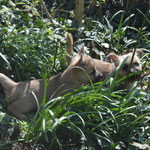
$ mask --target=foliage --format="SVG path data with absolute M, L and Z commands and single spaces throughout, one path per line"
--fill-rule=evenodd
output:
M 33 146 L 37 147 L 39 143 L 43 144 L 46 149 L 69 149 L 73 148 L 72 143 L 76 147 L 80 148 L 86 147 L 90 147 L 93 149 L 114 149 L 133 148 L 132 144 L 134 140 L 139 143 L 149 143 L 148 136 L 149 138 L 149 118 L 150 120 L 149 112 L 150 92 L 144 92 L 139 88 L 135 87 L 129 92 L 122 90 L 110 92 L 110 87 L 115 86 L 111 84 L 113 83 L 110 77 L 106 80 L 106 85 L 99 83 L 93 86 L 83 87 L 77 90 L 73 93 L 70 93 L 65 96 L 60 98 L 54 99 L 45 104 L 40 107 L 34 117 L 31 115 L 31 121 L 25 123 L 26 125 L 23 130 L 28 130 L 24 132 L 24 138 L 29 141 L 33 140 L 35 145 Z
M 45 15 L 41 16 L 42 12 L 39 1 L 8 1 L 6 0 L 1 2 L 0 9 L 0 71 L 16 81 L 22 81 L 26 79 L 37 78 L 42 78 L 45 73 L 48 77 L 65 69 L 65 62 L 63 57 L 65 50 L 65 36 L 67 32 L 73 33 L 74 41 L 74 49 L 76 53 L 82 42 L 85 42 L 86 52 L 89 54 L 103 60 L 107 54 L 113 51 L 119 54 L 126 52 L 130 49 L 141 48 L 145 54 L 142 56 L 143 76 L 135 87 L 131 91 L 119 90 L 115 90 L 115 86 L 120 82 L 111 76 L 105 81 L 80 88 L 62 97 L 54 99 L 50 99 L 47 103 L 43 103 L 35 112 L 28 114 L 30 120 L 26 122 L 18 120 L 6 114 L 2 106 L 0 115 L 1 119 L 0 134 L 0 148 L 8 146 L 15 147 L 20 147 L 23 149 L 77 149 L 138 149 L 140 144 L 146 146 L 149 150 L 150 124 L 150 88 L 149 84 L 150 80 L 149 70 L 150 64 L 150 58 L 149 47 L 150 49 L 149 30 L 150 20 L 145 14 L 146 10 L 139 9 L 134 12 L 131 11 L 131 7 L 135 7 L 138 3 L 127 8 L 128 1 L 124 4 L 119 3 L 115 0 L 111 1 L 97 1 L 97 6 L 91 5 L 89 0 L 84 3 L 86 8 L 82 27 L 78 28 L 77 24 L 73 20 L 73 16 L 74 1 L 49 1 L 46 3 L 48 8 L 50 8 L 56 24 L 56 28 L 52 27 Z M 142 22 L 137 19 L 138 16 L 144 18 Z M 95 13 L 92 8 L 97 8 Z M 0 95 L 0 101 L 4 98 Z M 122 9 L 115 7 L 119 5 Z M 116 76 L 120 73 L 118 69 Z M 94 54 L 90 54 L 93 50 Z M 0 94 L 2 89 L 0 87 Z
M 1 37 L 0 41 L 1 43 L 0 47 L 1 51 L 0 55 L 2 59 L 1 62 L 1 66 L 6 74 L 12 74 L 15 80 L 21 80 L 26 79 L 29 77 L 37 77 L 41 76 L 42 70 L 45 69 L 48 73 L 52 73 L 60 71 L 64 68 L 64 63 L 62 55 L 64 52 L 64 41 L 65 37 L 61 35 L 63 35 L 63 31 L 59 28 L 57 28 L 57 31 L 50 27 L 48 23 L 36 16 L 25 11 L 18 10 L 18 8 L 9 8 L 3 5 L 2 4 L 1 17 L 2 15 L 1 22 L 2 26 L 1 27 Z

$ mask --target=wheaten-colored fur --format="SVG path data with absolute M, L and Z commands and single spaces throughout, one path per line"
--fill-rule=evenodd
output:
M 131 73 L 135 73 L 140 71 L 142 70 L 142 66 L 141 63 L 140 58 L 143 52 L 139 49 L 136 49 L 136 51 L 134 55 L 134 57 L 133 54 L 132 52 L 131 52 L 127 54 L 122 55 L 120 56 L 113 53 L 109 54 L 106 58 L 106 60 L 112 60 L 114 62 L 115 68 L 117 68 L 119 64 L 123 62 L 125 60 L 126 60 L 122 68 L 119 73 L 118 79 L 119 79 Z M 139 78 L 140 78 L 141 75 L 139 74 L 140 75 L 135 75 L 126 79 L 123 84 L 122 87 L 127 89 L 131 89 Z M 133 58 L 133 60 L 132 60 L 132 56 Z M 132 62 L 132 65 L 131 63 Z
M 100 73 L 101 71 L 103 78 L 102 76 L 101 81 L 105 80 L 108 75 L 110 75 L 118 66 L 118 65 L 126 59 L 124 66 L 120 71 L 119 74 L 118 79 L 119 79 L 130 73 L 134 73 L 142 70 L 142 68 L 140 60 L 140 56 L 142 55 L 142 51 L 140 49 L 136 49 L 136 51 L 133 58 L 132 64 L 130 70 L 127 69 L 129 69 L 132 58 L 133 53 L 132 52 L 127 54 L 123 55 L 120 56 L 113 53 L 111 53 L 106 57 L 106 61 L 103 61 L 97 59 L 93 59 L 94 63 L 95 62 L 96 68 Z M 136 76 L 133 76 L 133 77 L 126 80 L 121 87 L 123 88 L 130 89 L 131 89 L 136 82 L 140 76 L 140 75 Z M 72 53 L 73 47 L 70 48 L 66 50 L 68 50 L 69 58 L 70 60 L 70 56 L 72 56 Z M 112 60 L 114 64 L 107 62 L 108 60 L 109 61 Z M 73 43 L 68 44 L 71 46 L 73 46 Z M 73 40 L 71 40 L 67 42 L 73 42 Z M 69 65 L 69 60 L 68 62 Z M 65 57 L 67 58 L 67 56 Z M 67 59 L 65 60 L 67 61 Z
M 66 41 L 66 61 L 68 65 L 70 64 L 72 59 L 73 45 L 73 39 L 71 35 L 72 34 L 67 34 Z
M 95 63 L 96 67 L 96 69 L 102 73 L 103 78 L 101 78 L 101 81 L 105 80 L 110 74 L 114 71 L 115 67 L 114 65 L 108 62 L 96 59 L 93 59 Z
M 87 74 L 88 73 L 90 77 L 93 82 L 99 81 L 102 76 L 100 72 L 96 70 L 94 61 L 91 57 L 84 54 L 84 47 L 83 45 L 79 53 L 72 59 L 71 60 L 70 64 L 64 72 L 52 77 L 48 79 L 47 80 L 47 87 L 46 100 L 48 100 L 57 96 L 60 96 L 72 91 L 77 88 L 81 87 L 83 85 L 87 84 L 89 81 Z M 15 82 L 6 76 L 4 74 L 0 73 L 0 82 L 6 91 L 6 94 L 5 101 L 7 105 L 7 111 L 16 117 L 20 119 L 26 120 L 27 118 L 25 114 L 25 113 L 37 108 L 37 103 L 33 94 L 33 92 L 36 96 L 38 100 L 39 104 L 41 104 L 43 99 L 44 91 L 44 81 L 43 79 L 31 80 L 32 81 Z

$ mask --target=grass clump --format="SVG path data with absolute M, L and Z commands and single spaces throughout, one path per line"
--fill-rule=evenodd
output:
M 71 149 L 76 148 L 80 149 L 84 148 L 99 149 L 99 148 L 106 149 L 124 149 L 122 148 L 133 149 L 133 142 L 142 143 L 148 143 L 149 139 L 147 138 L 149 135 L 149 127 L 148 123 L 150 118 L 149 113 L 149 106 L 150 98 L 149 100 L 150 93 L 143 92 L 142 90 L 136 87 L 129 92 L 122 90 L 114 91 L 110 91 L 109 86 L 111 81 L 112 80 L 108 79 L 106 85 L 99 89 L 102 83 L 98 83 L 94 86 L 95 90 L 90 86 L 81 88 L 73 93 L 70 93 L 60 98 L 54 99 L 45 104 L 37 111 L 38 115 L 31 117 L 31 121 L 26 123 L 28 127 L 24 129 L 29 129 L 24 133 L 24 137 L 27 141 L 31 141 L 35 144 L 32 145 L 36 147 L 40 144 L 40 146 L 42 145 L 47 149 Z
M 74 51 L 77 52 L 81 42 L 85 42 L 85 49 L 87 53 L 99 59 L 104 60 L 105 56 L 112 51 L 116 53 L 121 54 L 125 52 L 129 49 L 141 48 L 144 53 L 142 58 L 143 74 L 137 85 L 131 91 L 121 90 L 115 90 L 121 82 L 116 80 L 119 73 L 119 68 L 115 76 L 108 77 L 105 81 L 76 89 L 73 93 L 69 93 L 65 96 L 51 99 L 46 103 L 43 97 L 43 103 L 35 112 L 27 114 L 30 119 L 26 122 L 18 120 L 6 114 L 4 109 L 0 106 L 1 111 L 0 114 L 1 121 L 0 128 L 0 149 L 6 147 L 10 148 L 35 149 L 52 150 L 63 149 L 67 150 L 80 149 L 131 149 L 139 149 L 141 145 L 149 149 L 150 138 L 150 129 L 149 125 L 150 119 L 150 85 L 149 87 L 150 77 L 149 71 L 150 63 L 150 55 L 149 50 L 150 46 L 148 25 L 147 27 L 144 22 L 150 24 L 149 18 L 142 12 L 138 10 L 144 21 L 135 27 L 136 14 L 127 14 L 126 11 L 120 10 L 111 14 L 112 10 L 108 10 L 108 14 L 104 14 L 102 18 L 91 18 L 91 16 L 86 14 L 81 28 L 76 28 L 72 19 L 64 17 L 63 10 L 61 15 L 56 14 L 56 28 L 52 27 L 50 23 L 45 18 L 40 16 L 39 2 L 28 1 L 20 3 L 15 2 L 15 5 L 3 1 L 0 6 L 0 44 L 0 71 L 16 81 L 22 81 L 27 79 L 44 78 L 48 77 L 65 69 L 65 62 L 63 56 L 65 49 L 65 34 L 70 31 L 74 37 Z M 102 10 L 111 6 L 104 1 Z M 69 17 L 72 12 L 65 11 Z M 5 97 L 0 95 L 1 103 Z M 29 8 L 28 11 L 24 10 L 24 6 Z M 0 94 L 3 93 L 2 88 L 0 88 Z M 51 6 L 59 5 L 58 2 Z M 87 6 L 89 1 L 85 1 Z M 62 8 L 65 2 L 61 4 Z M 93 51 L 94 55 L 89 52 Z M 131 19 L 134 19 L 133 24 Z M 46 83 L 45 88 L 46 91 Z

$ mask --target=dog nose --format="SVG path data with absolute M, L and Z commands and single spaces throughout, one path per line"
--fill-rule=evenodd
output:
M 96 77 L 94 82 L 98 82 L 101 81 L 102 77 L 103 79 L 103 74 L 99 73 Z

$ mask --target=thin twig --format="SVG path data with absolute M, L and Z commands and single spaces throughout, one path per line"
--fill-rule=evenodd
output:
M 52 17 L 48 11 L 46 7 L 44 2 L 42 1 L 44 0 L 40 0 L 42 6 L 47 16 L 55 29 L 56 27 L 53 21 Z

